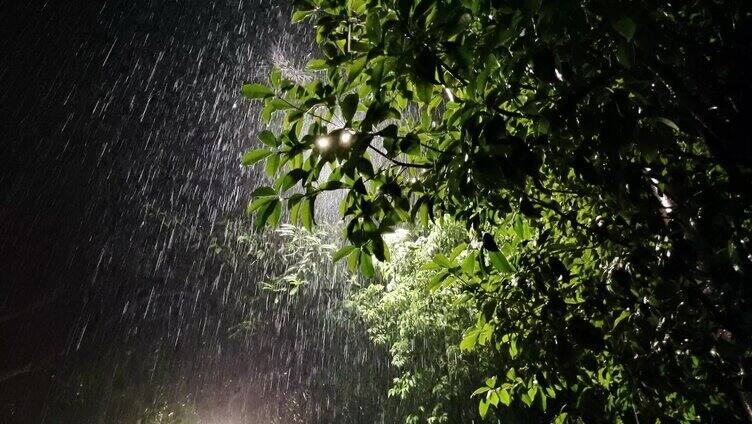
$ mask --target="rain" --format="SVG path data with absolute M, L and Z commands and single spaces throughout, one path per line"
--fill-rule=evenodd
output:
M 304 25 L 290 25 L 291 4 L 281 0 L 190 1 L 137 0 L 92 2 L 0 2 L 3 24 L 0 40 L 0 241 L 0 423 L 132 423 L 145 414 L 177 414 L 159 405 L 182 408 L 201 423 L 373 422 L 390 380 L 387 356 L 370 345 L 366 333 L 342 312 L 347 289 L 334 274 L 344 270 L 327 264 L 327 252 L 313 252 L 316 278 L 305 283 L 306 294 L 280 302 L 266 280 L 295 265 L 300 257 L 280 247 L 301 234 L 293 228 L 253 235 L 244 212 L 251 191 L 264 181 L 263 171 L 242 169 L 238 157 L 255 145 L 255 134 L 262 129 L 259 106 L 242 100 L 238 90 L 244 82 L 264 80 L 273 65 L 302 79 L 304 64 L 315 55 L 313 36 Z M 335 220 L 336 203 L 320 202 L 318 213 L 323 224 Z

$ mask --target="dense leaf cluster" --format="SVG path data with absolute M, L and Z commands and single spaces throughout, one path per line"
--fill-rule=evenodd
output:
M 459 286 L 478 309 L 477 324 L 466 332 L 460 348 L 501 355 L 501 360 L 487 370 L 486 384 L 477 391 L 481 416 L 498 409 L 499 416 L 518 420 L 651 421 L 741 420 L 750 404 L 752 304 L 750 240 L 752 154 L 745 123 L 750 111 L 752 83 L 749 79 L 752 34 L 749 7 L 744 1 L 637 2 L 633 1 L 453 0 L 302 0 L 292 19 L 313 21 L 323 57 L 308 64 L 322 76 L 308 83 L 295 82 L 274 69 L 268 86 L 256 83 L 243 86 L 244 96 L 263 100 L 262 118 L 267 122 L 280 111 L 283 131 L 258 135 L 265 148 L 247 153 L 242 159 L 247 166 L 265 158 L 266 173 L 277 178 L 274 186 L 257 189 L 249 207 L 259 227 L 278 224 L 286 201 L 291 222 L 314 225 L 314 201 L 322 191 L 344 191 L 340 209 L 350 246 L 337 254 L 368 277 L 374 274 L 373 257 L 383 262 L 390 257 L 382 236 L 405 222 L 424 223 L 444 213 L 465 224 L 473 243 L 459 246 L 455 255 L 434 257 L 432 287 Z
M 459 348 L 464 329 L 472 324 L 477 311 L 460 287 L 448 285 L 438 290 L 428 282 L 434 278 L 435 270 L 425 266 L 436 254 L 449 254 L 456 245 L 468 238 L 463 225 L 445 220 L 440 225 L 436 225 L 424 236 L 416 237 L 405 232 L 387 237 L 387 243 L 392 251 L 391 260 L 377 265 L 380 277 L 365 284 L 355 284 L 351 293 L 348 306 L 363 323 L 375 345 L 384 347 L 388 353 L 396 374 L 388 391 L 389 399 L 382 405 L 384 422 L 425 423 L 467 423 L 478 422 L 476 400 L 469 397 L 493 360 L 493 356 L 464 352 Z

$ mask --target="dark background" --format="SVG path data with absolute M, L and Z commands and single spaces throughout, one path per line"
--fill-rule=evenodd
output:
M 226 330 L 247 316 L 247 306 L 237 294 L 255 283 L 253 270 L 207 254 L 238 217 L 256 177 L 239 168 L 238 156 L 251 145 L 259 110 L 238 98 L 239 84 L 264 76 L 272 63 L 304 64 L 312 55 L 311 38 L 303 29 L 289 25 L 290 7 L 286 1 L 242 0 L 216 1 L 182 0 L 64 1 L 0 1 L 0 423 L 126 422 L 129 411 L 122 394 L 168 386 L 170 395 L 187 396 L 225 407 L 214 415 L 225 422 L 241 422 L 263 403 L 272 379 L 260 379 L 246 343 L 228 339 Z M 241 397 L 240 409 L 231 407 Z

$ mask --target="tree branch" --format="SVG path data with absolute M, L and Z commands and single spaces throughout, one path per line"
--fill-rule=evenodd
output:
M 407 167 L 423 169 L 431 169 L 433 166 L 426 164 L 413 164 L 400 161 L 391 158 L 383 152 L 377 148 L 371 145 L 367 146 L 373 150 L 381 156 L 395 164 L 400 166 Z

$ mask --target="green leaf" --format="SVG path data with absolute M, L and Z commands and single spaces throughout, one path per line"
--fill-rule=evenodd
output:
M 304 171 L 305 170 L 299 168 L 295 168 L 290 171 L 285 175 L 279 179 L 277 183 L 277 187 L 283 191 L 287 191 L 292 187 L 299 181 L 304 180 L 308 176 L 308 172 Z
M 351 272 L 355 272 L 355 271 L 357 267 L 360 256 L 360 251 L 356 249 L 351 252 L 348 258 L 348 268 Z
M 467 247 L 467 243 L 460 243 L 459 245 L 455 246 L 451 253 L 450 254 L 450 258 L 453 262 L 462 252 L 464 252 Z
M 440 266 L 434 262 L 432 261 L 430 261 L 423 264 L 420 269 L 423 270 L 434 270 L 440 268 Z
M 319 58 L 318 59 L 314 59 L 310 61 L 306 64 L 306 69 L 315 71 L 318 70 L 323 70 L 327 69 L 327 64 L 325 59 Z
M 499 398 L 501 402 L 502 403 L 508 407 L 511 403 L 511 399 L 510 395 L 508 391 L 504 389 L 500 389 L 498 392 Z
M 419 216 L 420 224 L 424 227 L 428 227 L 429 221 L 429 206 L 427 201 L 425 201 L 420 204 L 419 209 Z
M 458 266 L 454 261 L 450 261 L 445 255 L 441 254 L 436 254 L 433 260 L 433 261 L 440 266 L 446 268 L 450 269 L 454 268 Z
M 348 67 L 348 81 L 352 82 L 363 70 L 367 62 L 367 55 L 363 55 L 353 61 Z
M 272 109 L 272 112 L 276 111 L 293 109 L 295 108 L 289 101 L 282 99 L 278 98 L 274 98 L 267 101 L 267 105 Z
M 272 152 L 267 149 L 257 149 L 245 153 L 241 158 L 241 162 L 243 166 L 250 166 L 272 154 Z
M 388 248 L 386 244 L 383 240 L 380 235 L 376 235 L 371 242 L 371 247 L 373 256 L 378 260 L 382 262 L 388 261 L 390 257 L 390 253 Z
M 481 417 L 484 418 L 487 414 L 490 404 L 491 403 L 485 400 L 481 400 L 479 403 L 479 412 Z
M 361 251 L 360 258 L 360 272 L 367 278 L 371 278 L 375 275 L 375 271 L 373 265 L 371 255 L 365 252 Z
M 337 262 L 346 256 L 347 256 L 353 251 L 357 249 L 357 247 L 352 245 L 348 245 L 338 250 L 333 256 L 333 262 Z
M 472 393 L 471 397 L 473 397 L 477 395 L 482 394 L 491 390 L 491 387 L 484 386 L 477 389 Z
M 266 102 L 262 110 L 261 116 L 262 122 L 266 123 L 264 124 L 269 124 L 271 120 L 272 114 L 275 110 L 271 102 Z
M 280 84 L 282 76 L 281 71 L 278 67 L 274 66 L 271 71 L 270 74 L 270 81 L 273 87 L 277 89 L 280 87 Z
M 301 21 L 311 14 L 312 11 L 308 10 L 297 10 L 293 12 L 291 21 L 293 22 L 291 23 L 297 23 Z
M 563 424 L 566 422 L 568 414 L 567 412 L 563 412 L 559 414 L 558 414 L 555 419 L 554 422 L 556 424 Z
M 256 215 L 255 229 L 258 230 L 262 229 L 271 218 L 270 226 L 274 226 L 279 219 L 279 215 L 281 212 L 281 202 L 276 198 L 272 198 L 261 207 L 258 211 Z
M 314 197 L 306 197 L 302 202 L 300 213 L 301 217 L 304 227 L 310 231 L 314 225 Z
M 538 390 L 538 386 L 534 385 L 533 386 L 528 388 L 527 394 L 531 401 L 531 403 L 534 402 Z
M 618 327 L 619 323 L 626 319 L 632 315 L 630 311 L 626 310 L 625 310 L 621 312 L 621 313 L 614 321 L 612 328 L 612 330 L 614 330 Z
M 357 93 L 353 93 L 348 95 L 344 98 L 340 104 L 340 106 L 344 120 L 348 123 L 352 121 L 359 102 L 359 97 Z
M 276 196 L 277 192 L 272 188 L 267 186 L 263 186 L 258 188 L 251 193 L 251 197 L 255 198 L 257 197 L 261 197 Z
M 431 101 L 433 90 L 433 84 L 426 82 L 422 80 L 418 80 L 413 84 L 415 84 L 418 97 L 422 102 L 427 103 Z
M 519 240 L 523 240 L 525 237 L 524 230 L 524 226 L 521 215 L 519 214 L 518 213 L 515 217 L 513 225 L 514 230 Z
M 276 199 L 276 196 L 265 196 L 254 199 L 252 202 L 251 201 L 246 209 L 247 214 L 251 214 L 275 199 Z
M 474 274 L 476 269 L 477 253 L 475 250 L 465 257 L 461 266 L 462 272 L 470 275 Z
M 494 406 L 498 406 L 499 400 L 499 396 L 497 392 L 498 391 L 493 391 L 488 394 L 488 398 L 487 398 L 490 404 Z
M 479 330 L 474 328 L 469 330 L 466 334 L 461 341 L 459 346 L 461 351 L 472 351 L 478 343 Z
M 343 183 L 344 182 L 333 180 L 335 181 L 328 181 L 323 184 L 320 185 L 318 189 L 321 191 L 329 191 L 338 190 L 343 188 L 347 186 Z
M 556 392 L 553 388 L 553 387 L 548 386 L 545 391 L 549 398 L 556 398 Z
M 269 217 L 268 221 L 268 225 L 272 228 L 277 228 L 280 221 L 282 208 L 282 204 L 279 200 L 275 200 L 274 203 L 275 205 Z
M 449 274 L 445 271 L 441 271 L 432 277 L 429 281 L 428 286 L 428 290 L 433 291 L 439 288 L 441 284 L 446 278 Z
M 513 339 L 510 344 L 509 349 L 508 349 L 510 357 L 513 359 L 517 356 L 518 352 L 517 346 L 516 344 L 516 340 Z
M 267 130 L 264 130 L 257 135 L 258 139 L 264 144 L 270 147 L 275 148 L 279 146 L 279 142 L 272 132 Z
M 493 328 L 494 327 L 487 323 L 479 330 L 478 337 L 478 344 L 485 346 L 491 338 L 493 334 Z
M 493 266 L 499 271 L 503 273 L 512 273 L 515 271 L 514 268 L 503 253 L 500 251 L 489 251 L 488 254 L 489 259 Z
M 280 156 L 277 154 L 273 154 L 268 156 L 266 160 L 265 167 L 265 172 L 267 176 L 272 177 L 276 174 L 279 168 L 280 162 Z
M 299 220 L 299 215 L 301 207 L 301 202 L 303 199 L 303 195 L 299 194 L 295 194 L 289 198 L 288 203 L 289 215 L 290 223 L 296 226 Z
M 678 132 L 680 131 L 680 129 L 677 124 L 672 121 L 672 120 L 662 117 L 657 117 L 656 119 L 657 121 L 662 123 L 672 129 Z
M 365 13 L 365 11 L 369 3 L 365 0 L 350 0 L 348 6 L 348 10 L 355 12 L 356 14 L 360 14 Z
M 529 407 L 532 405 L 533 401 L 533 399 L 531 399 L 527 393 L 523 393 L 521 397 L 520 398 L 523 403 Z
M 613 28 L 628 41 L 632 40 L 636 31 L 636 25 L 634 21 L 630 18 L 625 16 L 612 23 Z
M 374 43 L 378 43 L 382 34 L 381 29 L 381 22 L 377 14 L 373 13 L 367 15 L 365 26 L 366 28 L 366 33 L 369 40 Z
M 241 94 L 245 97 L 249 99 L 261 99 L 273 96 L 273 91 L 268 87 L 264 85 L 257 83 L 253 83 L 249 84 L 244 84 L 241 89 Z

